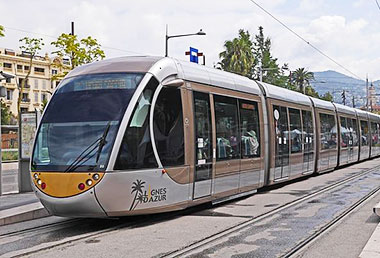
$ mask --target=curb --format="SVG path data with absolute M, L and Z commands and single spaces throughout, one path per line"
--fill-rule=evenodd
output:
M 379 250 L 380 242 L 380 222 L 375 229 L 373 233 L 363 249 L 359 256 L 359 258 L 373 258 L 380 257 L 380 248 Z M 376 215 L 380 216 L 380 203 L 378 203 L 373 209 L 373 211 Z
M 50 216 L 50 215 L 40 202 L 36 202 L 38 203 L 27 204 L 22 206 L 9 209 L 0 211 L 0 226 L 6 225 L 19 222 Z

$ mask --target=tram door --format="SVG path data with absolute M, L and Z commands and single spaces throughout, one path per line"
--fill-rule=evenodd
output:
M 290 168 L 289 167 L 289 139 L 290 139 L 289 135 L 288 112 L 286 107 L 283 107 L 274 105 L 273 108 L 275 141 L 274 145 L 275 153 L 275 158 L 274 179 L 277 180 L 288 177 Z
M 211 113 L 210 106 L 210 102 L 209 95 L 205 93 L 193 92 L 194 106 L 194 119 L 195 151 L 196 149 L 195 157 L 195 161 L 193 199 L 194 199 L 211 195 L 212 173 L 213 163 L 212 128 Z

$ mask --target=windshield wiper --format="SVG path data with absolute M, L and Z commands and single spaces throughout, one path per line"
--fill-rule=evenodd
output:
M 100 139 L 99 143 L 98 148 L 96 159 L 96 165 L 98 165 L 98 163 L 100 156 L 102 150 L 105 144 L 107 143 L 106 138 L 108 134 L 110 128 L 111 122 L 112 121 L 109 121 L 105 130 L 101 138 Z
M 102 136 L 98 138 L 92 143 L 83 151 L 77 156 L 73 162 L 69 165 L 65 171 L 66 172 L 70 172 L 74 171 L 80 166 L 89 160 L 97 154 L 97 159 L 96 163 L 97 163 L 102 149 L 106 143 L 105 139 L 109 131 L 111 121 L 109 121 L 104 131 Z M 97 153 L 92 153 L 97 149 L 98 149 Z

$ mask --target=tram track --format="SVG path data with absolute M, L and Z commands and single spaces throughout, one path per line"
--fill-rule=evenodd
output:
M 190 215 L 205 208 L 198 206 L 190 209 L 176 212 L 160 214 L 155 218 L 143 216 L 135 217 L 126 217 L 127 222 L 122 221 L 124 218 L 120 220 L 95 220 L 89 223 L 94 224 L 100 221 L 107 221 L 107 225 L 103 228 L 99 230 L 95 230 L 78 235 L 54 241 L 43 247 L 39 246 L 22 251 L 14 252 L 11 257 L 20 257 L 29 255 L 38 252 L 78 241 L 82 241 L 91 238 L 117 230 L 125 228 L 141 227 L 165 220 L 169 220 L 177 216 Z M 354 175 L 349 176 L 328 186 L 322 188 L 288 203 L 286 203 L 268 212 L 252 218 L 237 225 L 228 228 L 222 231 L 193 243 L 183 248 L 161 255 L 161 257 L 182 257 L 187 255 L 228 235 L 272 216 L 283 210 L 315 197 L 320 194 L 324 193 L 379 169 L 379 167 L 366 169 Z M 61 230 L 83 224 L 83 221 L 89 222 L 84 219 L 71 219 L 68 221 L 58 222 L 30 228 L 15 232 L 6 233 L 0 235 L 0 241 L 10 237 L 26 237 L 35 234 L 41 234 L 45 232 L 51 232 L 57 230 Z M 288 257 L 296 253 L 336 223 L 341 219 L 337 220 L 326 225 L 326 228 L 321 229 L 314 235 L 297 244 L 294 248 L 288 251 L 284 256 Z M 352 206 L 348 211 L 344 212 L 345 215 L 339 216 L 342 218 L 358 206 L 367 199 L 380 190 L 380 186 L 369 193 L 367 198 L 363 198 Z
M 212 235 L 195 242 L 187 246 L 165 254 L 159 257 L 185 257 L 190 256 L 199 252 L 203 249 L 217 242 L 226 237 L 257 223 L 274 216 L 280 212 L 307 201 L 317 196 L 339 187 L 351 181 L 353 181 L 370 173 L 377 171 L 380 167 L 378 166 L 373 168 L 367 169 L 330 185 L 317 190 L 311 193 L 290 202 L 282 205 L 272 210 L 230 227 Z M 347 216 L 352 211 L 374 195 L 380 191 L 380 186 L 372 190 L 366 195 L 361 198 L 346 209 L 338 216 L 311 235 L 299 242 L 292 248 L 281 255 L 281 257 L 290 257 L 299 252 L 315 239 Z

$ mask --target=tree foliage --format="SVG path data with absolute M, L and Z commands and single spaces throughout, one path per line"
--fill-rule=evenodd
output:
M 0 27 L 0 37 L 4 37 L 5 36 L 4 32 L 4 28 L 1 24 Z
M 250 33 L 241 29 L 239 31 L 238 37 L 224 42 L 224 51 L 219 54 L 221 61 L 218 63 L 217 68 L 245 76 L 251 79 L 260 80 L 262 75 L 262 81 L 275 85 L 289 89 L 294 91 L 298 91 L 312 97 L 321 98 L 332 102 L 332 96 L 329 92 L 322 96 L 321 97 L 309 83 L 315 78 L 313 73 L 304 68 L 297 68 L 294 72 L 290 72 L 289 76 L 285 74 L 285 70 L 289 70 L 287 62 L 280 67 L 278 63 L 278 59 L 272 55 L 272 42 L 269 37 L 265 37 L 263 27 L 258 27 L 258 34 L 251 38 Z
M 17 104 L 17 108 L 19 115 L 20 113 L 20 106 L 24 89 L 29 78 L 30 74 L 32 70 L 32 65 L 34 57 L 36 56 L 41 49 L 44 44 L 42 38 L 33 38 L 25 37 L 19 40 L 21 44 L 20 48 L 29 58 L 29 66 L 30 68 L 25 78 L 18 87 L 19 89 L 19 94 Z
M 221 69 L 227 71 L 236 73 L 247 77 L 252 78 L 254 72 L 255 60 L 253 50 L 253 42 L 251 41 L 251 37 L 248 31 L 245 31 L 241 29 L 238 37 L 231 40 L 225 41 L 224 46 L 225 50 L 218 55 L 222 59 L 218 64 Z
M 53 52 L 53 54 L 57 54 L 60 57 L 70 57 L 71 67 L 73 69 L 78 66 L 105 58 L 105 54 L 97 40 L 89 36 L 80 40 L 78 39 L 77 35 L 74 35 L 62 33 L 56 41 L 50 43 L 59 50 Z
M 260 25 L 258 35 L 255 35 L 255 39 L 254 43 L 255 49 L 254 53 L 256 62 L 255 65 L 257 66 L 255 79 L 258 80 L 260 79 L 260 73 L 262 73 L 262 80 L 268 83 L 283 87 L 287 87 L 287 83 L 288 79 L 284 74 L 284 68 L 287 69 L 287 64 L 284 64 L 282 69 L 277 63 L 277 58 L 272 57 L 271 51 L 272 43 L 270 38 L 268 37 L 265 38 L 262 25 L 261 27 Z
M 320 96 L 321 99 L 327 101 L 332 102 L 333 100 L 333 96 L 330 92 L 326 92 L 324 95 Z
M 1 124 L 4 125 L 10 125 L 12 121 L 13 116 L 9 108 L 4 102 L 5 101 L 1 100 Z
M 313 88 L 310 85 L 310 81 L 313 80 L 314 80 L 314 74 L 311 72 L 307 71 L 307 69 L 303 68 L 298 68 L 293 72 L 291 73 L 291 77 L 292 83 L 294 83 L 298 90 L 300 92 L 305 94 L 306 92 L 306 87 L 309 86 L 309 88 Z

